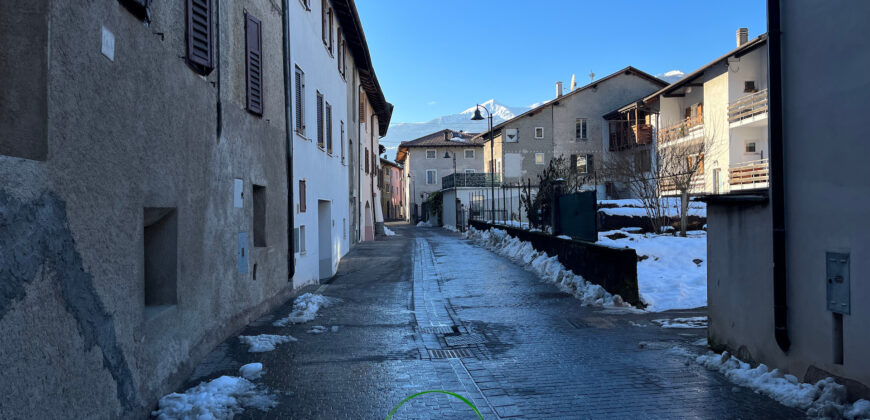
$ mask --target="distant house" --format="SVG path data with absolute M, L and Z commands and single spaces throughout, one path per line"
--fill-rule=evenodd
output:
M 702 163 L 691 166 L 697 167 L 698 175 L 693 178 L 690 192 L 694 194 L 724 194 L 734 191 L 768 188 L 768 140 L 767 34 L 749 40 L 746 28 L 737 31 L 737 47 L 731 51 L 687 75 L 678 81 L 648 96 L 644 101 L 658 115 L 654 123 L 657 127 L 656 143 L 659 150 L 690 144 L 706 142 L 702 155 L 687 158 L 697 159 Z M 663 194 L 672 195 L 677 193 L 673 185 L 664 184 Z
M 408 201 L 410 208 L 409 214 L 414 219 L 422 217 L 421 208 L 423 203 L 428 195 L 441 190 L 443 178 L 454 173 L 454 157 L 456 173 L 483 173 L 483 140 L 469 133 L 445 129 L 414 140 L 402 142 L 398 148 L 396 162 L 404 166 L 408 178 L 410 197 Z
M 385 221 L 406 220 L 405 201 L 405 193 L 404 168 L 400 165 L 387 159 L 381 158 L 381 172 L 378 183 L 381 196 L 381 203 L 383 210 Z
M 484 160 L 488 173 L 491 169 L 508 184 L 529 180 L 534 184 L 551 159 L 561 156 L 568 160 L 574 169 L 591 175 L 609 154 L 609 122 L 603 117 L 615 109 L 664 87 L 668 83 L 630 66 L 563 95 L 561 82 L 557 83 L 556 98 L 493 127 L 494 146 L 488 145 L 489 132 L 480 133 L 474 140 L 488 143 L 484 149 Z M 603 181 L 588 186 L 600 190 L 601 197 L 605 194 Z
M 728 350 L 746 361 L 768 364 L 809 383 L 830 375 L 849 388 L 851 398 L 870 398 L 870 305 L 870 168 L 864 109 L 870 101 L 870 51 L 867 47 L 870 31 L 865 18 L 870 15 L 870 2 L 852 2 L 848 7 L 825 2 L 808 7 L 804 2 L 769 1 L 768 36 L 760 37 L 723 57 L 703 76 L 697 75 L 681 86 L 689 87 L 693 80 L 703 80 L 704 94 L 714 86 L 721 91 L 718 116 L 729 108 L 729 120 L 719 122 L 732 133 L 746 129 L 747 134 L 731 139 L 731 154 L 719 156 L 719 164 L 709 161 L 707 167 L 730 171 L 730 180 L 721 177 L 717 191 L 707 177 L 709 341 L 715 349 Z M 762 161 L 757 170 L 734 171 L 750 161 Z M 672 113 L 702 99 L 685 97 L 686 102 L 674 104 Z M 769 73 L 742 75 L 767 66 L 759 63 L 769 63 Z M 757 95 L 763 95 L 765 106 L 754 107 Z M 724 102 L 726 88 L 735 95 Z M 705 98 L 705 112 L 714 106 Z

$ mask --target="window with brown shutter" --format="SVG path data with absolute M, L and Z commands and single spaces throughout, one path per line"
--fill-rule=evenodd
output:
M 331 55 L 334 51 L 333 47 L 334 29 L 334 17 L 333 8 L 329 7 L 327 16 L 328 20 L 328 28 L 329 32 L 328 37 L 328 48 Z
M 321 93 L 319 91 L 317 94 L 317 143 L 318 147 L 323 148 L 324 146 L 324 99 Z
M 370 159 L 369 156 L 369 152 L 368 148 L 365 148 L 365 161 L 364 170 L 367 175 L 369 172 L 369 163 Z
M 121 4 L 131 12 L 135 16 L 139 19 L 147 22 L 151 22 L 150 10 L 150 6 L 151 0 L 119 0 Z
M 328 4 L 328 0 L 322 0 L 321 4 L 322 36 L 322 40 L 324 44 L 328 46 L 327 32 L 328 28 L 327 16 Z
M 307 207 L 306 202 L 306 180 L 299 180 L 299 212 L 302 213 L 306 212 Z
M 327 153 L 332 154 L 333 146 L 333 140 L 332 133 L 333 135 L 332 126 L 332 108 L 330 104 L 326 103 L 325 107 L 326 115 L 326 145 Z
M 208 74 L 213 68 L 213 45 L 214 41 L 212 27 L 212 0 L 187 0 L 187 61 L 199 74 Z
M 246 76 L 247 98 L 247 108 L 251 113 L 262 116 L 263 114 L 263 92 L 262 49 L 262 40 L 261 21 L 249 14 L 245 12 L 246 54 Z
M 305 135 L 304 112 L 304 72 L 298 67 L 296 67 L 295 72 L 296 95 L 295 100 L 296 109 L 295 114 L 296 117 L 295 126 L 296 131 L 301 135 Z
M 341 30 L 339 29 L 337 32 L 337 43 L 338 47 L 337 54 L 337 66 L 339 73 L 343 75 L 342 68 L 343 53 L 342 44 L 343 43 Z

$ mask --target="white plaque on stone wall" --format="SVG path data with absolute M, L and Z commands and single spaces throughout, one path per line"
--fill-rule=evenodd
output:
M 511 143 L 519 141 L 518 140 L 518 129 L 514 128 L 510 129 L 505 129 L 505 142 Z

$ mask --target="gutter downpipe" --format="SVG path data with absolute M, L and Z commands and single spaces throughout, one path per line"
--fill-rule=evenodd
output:
M 782 352 L 788 352 L 791 345 L 788 331 L 786 233 L 785 218 L 785 176 L 784 148 L 782 122 L 782 81 L 780 0 L 768 0 L 769 90 L 769 109 L 770 185 L 770 200 L 772 215 L 773 253 L 773 282 L 775 339 Z
M 220 142 L 222 131 L 222 113 L 221 90 L 221 84 L 220 45 L 220 8 L 221 0 L 217 0 L 215 3 L 215 50 L 217 57 L 215 57 L 216 62 L 215 66 L 217 74 L 216 81 L 217 98 L 216 107 L 216 133 L 217 141 Z
M 286 0 L 282 0 L 283 57 L 285 121 L 286 165 L 287 191 L 287 211 L 288 223 L 287 228 L 288 250 L 288 282 L 292 282 L 295 272 L 295 245 L 293 239 L 293 234 L 295 222 L 294 213 L 293 162 L 293 144 L 292 101 L 291 74 L 290 63 L 291 57 L 290 46 L 289 8 Z

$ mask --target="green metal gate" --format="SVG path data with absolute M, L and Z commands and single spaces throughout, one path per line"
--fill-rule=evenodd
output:
M 563 195 L 558 198 L 559 220 L 559 226 L 557 230 L 559 234 L 567 235 L 575 239 L 592 242 L 597 242 L 597 193 L 593 190 Z

